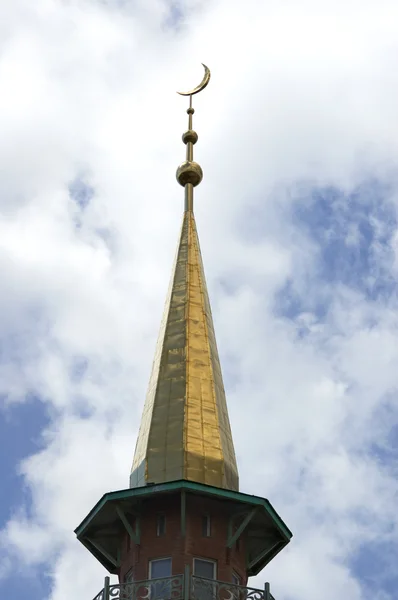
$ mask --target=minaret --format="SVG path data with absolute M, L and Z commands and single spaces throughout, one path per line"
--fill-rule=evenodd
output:
M 130 477 L 130 489 L 106 493 L 76 530 L 77 537 L 110 573 L 119 575 L 119 584 L 110 586 L 108 577 L 98 599 L 119 598 L 125 600 L 155 596 L 159 600 L 223 600 L 237 596 L 241 586 L 247 598 L 247 578 L 256 574 L 289 542 L 292 534 L 266 499 L 240 493 L 238 473 L 214 328 L 194 215 L 194 189 L 203 179 L 202 169 L 193 159 L 193 148 L 199 137 L 193 128 L 192 97 L 209 83 L 210 72 L 204 64 L 205 74 L 202 83 L 193 90 L 182 95 L 189 96 L 188 129 L 182 136 L 186 149 L 186 160 L 177 168 L 177 180 L 185 189 L 185 202 L 181 232 L 156 350 Z M 264 600 L 271 598 L 268 584 L 263 591 Z

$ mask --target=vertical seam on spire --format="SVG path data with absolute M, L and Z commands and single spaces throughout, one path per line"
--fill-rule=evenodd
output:
M 190 212 L 188 211 L 184 213 L 184 222 L 187 218 L 187 254 L 186 277 L 186 297 L 185 314 L 186 326 L 185 330 L 186 334 L 185 341 L 185 387 L 184 410 L 183 435 L 183 471 L 184 479 L 187 478 L 188 459 L 187 444 L 187 421 L 188 417 L 187 413 L 189 385 L 189 346 L 188 342 L 189 338 L 189 286 L 190 278 L 189 259 L 190 237 Z

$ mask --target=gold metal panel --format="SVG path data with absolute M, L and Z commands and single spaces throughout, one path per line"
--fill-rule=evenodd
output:
M 238 490 L 238 474 L 235 454 L 227 409 L 226 401 L 219 360 L 210 305 L 194 216 L 192 212 L 187 214 L 190 222 L 189 231 L 190 248 L 189 259 L 189 284 L 192 290 L 189 310 L 188 327 L 189 333 L 199 331 L 198 337 L 190 335 L 188 345 L 192 349 L 188 354 L 188 373 L 192 367 L 192 373 L 198 372 L 201 382 L 201 394 L 200 401 L 202 426 L 204 461 L 204 478 L 201 482 Z M 194 360 L 198 357 L 193 350 L 201 349 L 200 360 L 204 362 L 199 365 L 191 363 L 190 358 Z
M 180 465 L 177 479 L 183 476 L 183 445 L 181 421 L 183 421 L 185 397 L 185 315 L 184 292 L 185 270 L 184 249 L 180 244 L 176 255 L 155 353 L 153 365 L 134 457 L 130 479 L 130 487 L 137 487 L 153 481 L 165 481 L 167 460 Z M 156 439 L 159 429 L 153 423 L 155 415 L 163 407 L 171 408 L 169 428 L 164 427 L 164 435 Z M 181 240 L 187 234 L 182 225 Z M 173 385 L 174 381 L 180 381 L 179 389 Z M 168 442 L 170 446 L 169 456 L 166 451 Z M 159 472 L 163 476 L 159 480 Z
M 186 211 L 184 216 L 179 245 L 158 341 L 133 464 L 130 483 L 131 487 L 180 479 L 186 479 L 238 491 L 238 475 L 235 456 L 210 307 L 194 217 L 192 211 Z

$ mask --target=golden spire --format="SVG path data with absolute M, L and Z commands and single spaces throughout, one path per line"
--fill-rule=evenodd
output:
M 178 249 L 161 326 L 130 477 L 130 487 L 137 487 L 152 483 L 162 483 L 175 480 L 184 479 L 232 490 L 239 490 L 238 474 L 211 311 L 193 210 L 193 188 L 200 183 L 203 175 L 200 166 L 193 161 L 193 144 L 199 139 L 192 127 L 192 95 L 202 90 L 210 80 L 210 72 L 204 64 L 205 76 L 201 84 L 189 92 L 181 94 L 190 96 L 188 131 L 183 134 L 183 140 L 187 147 L 186 161 L 181 164 L 177 171 L 177 179 L 185 188 L 185 209 Z

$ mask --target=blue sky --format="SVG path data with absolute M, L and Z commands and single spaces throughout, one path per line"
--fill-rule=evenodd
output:
M 95 597 L 106 573 L 74 538 L 73 530 L 104 492 L 126 487 L 181 219 L 183 196 L 174 173 L 186 150 L 180 139 L 186 125 L 185 101 L 174 92 L 201 79 L 201 61 L 212 68 L 211 84 L 195 100 L 194 125 L 200 135 L 195 154 L 205 173 L 196 195 L 195 206 L 243 491 L 267 497 L 295 534 L 291 545 L 251 582 L 260 588 L 267 579 L 277 600 L 333 600 L 344 595 L 352 600 L 395 600 L 398 583 L 397 459 L 398 453 L 398 306 L 397 139 L 398 76 L 395 72 L 398 13 L 393 0 L 299 1 L 280 4 L 248 0 L 244 11 L 236 0 L 193 1 L 71 2 L 19 0 L 0 9 L 1 34 L 0 75 L 0 275 L 2 282 L 0 321 L 0 474 L 4 485 L 0 497 L 0 596 L 55 600 Z
M 25 495 L 23 487 L 23 481 L 16 469 L 16 465 L 24 458 L 40 449 L 40 434 L 48 422 L 43 404 L 38 400 L 32 399 L 25 404 L 15 407 L 11 410 L 6 408 L 2 413 L 1 430 L 1 464 L 2 480 L 4 484 L 1 507 L 1 519 L 4 526 L 14 509 L 20 502 L 25 500 Z
M 332 286 L 343 285 L 363 295 L 366 300 L 375 302 L 379 301 L 387 304 L 395 299 L 397 295 L 396 279 L 393 273 L 394 260 L 393 239 L 397 226 L 396 210 L 392 199 L 394 192 L 393 185 L 375 180 L 366 180 L 348 193 L 333 187 L 323 188 L 309 186 L 300 186 L 300 193 L 295 196 L 290 216 L 298 230 L 309 237 L 313 245 L 313 260 L 311 279 L 307 283 L 318 290 L 322 286 L 328 289 L 329 297 L 316 298 L 317 294 L 311 293 L 306 298 L 294 292 L 290 280 L 280 293 L 281 311 L 291 318 L 308 309 L 314 310 L 321 318 L 328 309 L 328 302 L 333 299 Z M 314 307 L 314 298 L 319 305 Z
M 393 274 L 394 260 L 393 239 L 397 226 L 396 208 L 391 200 L 394 194 L 394 186 L 388 182 L 368 180 L 349 193 L 335 188 L 307 188 L 305 197 L 300 193 L 293 207 L 293 220 L 299 229 L 305 230 L 314 244 L 315 262 L 312 274 L 314 287 L 343 285 L 365 298 L 369 303 L 397 307 L 397 281 Z M 398 573 L 394 556 L 398 555 L 398 545 L 388 537 L 394 533 L 394 525 L 386 522 L 385 529 L 386 539 L 364 542 L 353 554 L 349 562 L 350 567 L 362 586 L 365 598 L 384 593 L 393 597 L 398 587 Z M 359 449 L 360 453 L 367 453 L 369 458 L 387 472 L 395 475 L 398 455 L 398 435 L 396 403 L 396 385 L 372 415 L 373 421 L 384 420 L 387 411 L 391 420 L 385 431 L 385 437 L 376 436 L 373 444 Z M 280 314 L 292 320 L 303 311 L 311 309 L 321 322 L 326 321 L 334 299 L 332 292 L 321 296 L 315 306 L 305 297 L 290 292 L 290 286 L 286 286 L 278 296 L 276 310 L 282 305 Z M 352 520 L 370 517 L 353 512 Z M 368 327 L 377 327 L 377 323 L 370 320 Z M 302 335 L 308 334 L 308 328 Z
M 30 491 L 25 485 L 18 466 L 22 460 L 28 456 L 37 452 L 42 447 L 41 434 L 48 423 L 48 418 L 45 407 L 40 399 L 30 398 L 25 403 L 11 408 L 5 407 L 2 412 L 0 422 L 0 470 L 2 482 L 2 493 L 0 499 L 0 525 L 2 529 L 17 510 L 29 513 L 31 505 Z M 28 588 L 32 597 L 47 597 L 50 593 L 51 583 L 43 570 L 26 571 L 24 576 L 15 577 L 12 573 L 1 583 L 2 594 L 10 594 L 16 600 L 26 598 L 26 592 Z M 2 553 L 2 561 L 6 559 Z

